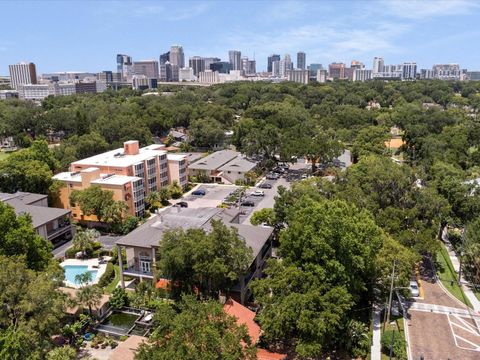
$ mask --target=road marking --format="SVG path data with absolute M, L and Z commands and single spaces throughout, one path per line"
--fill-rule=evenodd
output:
M 456 315 L 447 315 L 447 317 L 454 341 L 456 346 L 461 349 L 465 350 L 474 351 L 480 352 L 480 334 L 476 328 L 476 327 L 461 318 L 466 316 Z M 474 342 L 463 337 L 455 333 L 455 327 L 459 328 L 471 334 L 479 340 Z M 464 343 L 472 346 L 470 347 L 463 346 L 459 344 L 459 340 Z M 452 321 L 452 318 L 462 323 L 461 325 L 454 321 Z

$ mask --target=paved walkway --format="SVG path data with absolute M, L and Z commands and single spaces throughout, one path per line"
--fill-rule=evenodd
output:
M 473 309 L 477 312 L 480 312 L 480 302 L 470 287 L 469 282 L 465 280 L 463 275 L 460 280 L 462 288 L 466 296 L 472 305 Z M 445 231 L 442 234 L 442 238 L 444 242 L 448 252 L 450 259 L 455 270 L 458 275 L 460 266 L 459 260 L 456 255 L 451 244 L 448 240 Z
M 374 307 L 372 312 L 373 332 L 371 350 L 370 352 L 371 354 L 370 360 L 381 360 L 381 310 L 375 307 Z

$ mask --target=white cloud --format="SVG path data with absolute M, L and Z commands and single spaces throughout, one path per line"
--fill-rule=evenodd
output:
M 167 7 L 160 5 L 152 4 L 137 6 L 133 12 L 134 15 L 138 17 L 154 16 L 159 18 L 165 21 L 180 21 L 194 18 L 206 12 L 209 7 L 209 3 L 202 3 L 198 3 L 190 4 L 187 6 L 181 6 L 181 3 L 174 6 L 171 4 Z
M 382 10 L 394 16 L 409 19 L 425 19 L 442 16 L 451 16 L 465 14 L 480 9 L 480 4 L 478 1 L 466 0 L 386 0 L 381 2 Z

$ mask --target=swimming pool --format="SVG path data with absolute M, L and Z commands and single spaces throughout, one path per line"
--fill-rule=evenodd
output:
M 80 283 L 76 281 L 75 277 L 86 272 L 90 272 L 92 276 L 92 282 L 94 282 L 97 277 L 98 270 L 88 270 L 88 265 L 63 265 L 63 266 L 65 273 L 65 280 L 69 283 L 75 285 L 80 285 Z

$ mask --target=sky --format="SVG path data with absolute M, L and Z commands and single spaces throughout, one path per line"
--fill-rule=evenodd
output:
M 478 44 L 480 37 L 480 0 L 429 0 L 307 1 L 282 0 L 164 1 L 66 1 L 14 1 L 0 0 L 0 75 L 8 75 L 8 65 L 24 61 L 35 62 L 38 73 L 69 71 L 81 71 L 96 72 L 116 69 L 116 53 L 131 55 L 134 60 L 156 59 L 174 44 L 183 45 L 187 63 L 190 56 L 215 56 L 228 61 L 228 49 L 240 50 L 242 55 L 257 59 L 257 71 L 265 70 L 268 56 L 273 53 L 283 55 L 289 53 L 295 63 L 298 50 L 307 53 L 307 63 L 321 63 L 361 61 L 370 69 L 374 56 L 382 56 L 387 64 L 416 61 L 419 68 L 430 68 L 435 63 L 457 63 L 470 70 L 480 70 L 480 48 Z

